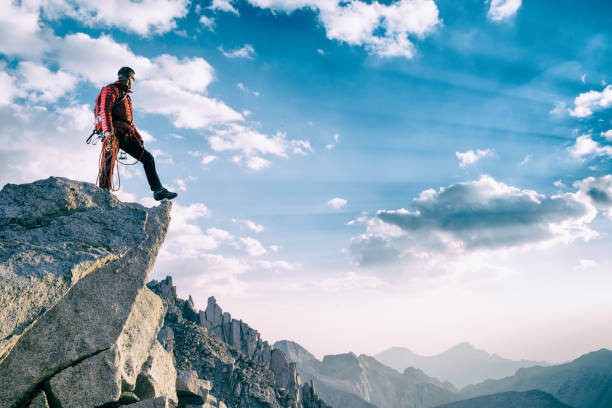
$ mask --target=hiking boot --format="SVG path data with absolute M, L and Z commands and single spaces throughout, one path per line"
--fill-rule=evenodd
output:
M 159 201 L 163 199 L 171 199 L 176 198 L 178 194 L 177 193 L 168 191 L 165 187 L 161 189 L 154 192 L 154 199 L 158 201 Z

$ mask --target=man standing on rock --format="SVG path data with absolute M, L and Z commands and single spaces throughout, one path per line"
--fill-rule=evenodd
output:
M 155 200 L 172 199 L 176 197 L 177 193 L 169 191 L 163 187 L 156 172 L 154 159 L 150 152 L 145 149 L 143 140 L 133 123 L 133 106 L 129 94 L 134 81 L 135 72 L 132 68 L 125 66 L 118 70 L 118 81 L 103 87 L 96 101 L 95 111 L 96 119 L 96 129 L 103 133 L 103 142 L 98 181 L 100 187 L 108 190 L 112 189 L 113 174 L 119 148 L 143 164 L 147 179 Z

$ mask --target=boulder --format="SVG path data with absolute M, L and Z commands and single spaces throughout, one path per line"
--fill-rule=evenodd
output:
M 22 185 L 6 184 L 0 192 L 0 305 L 0 361 L 4 358 L 22 334 L 46 311 L 55 305 L 76 282 L 101 266 L 126 254 L 130 249 L 139 245 L 147 238 L 144 227 L 147 220 L 147 212 L 140 206 L 121 203 L 112 195 L 92 184 L 52 177 L 48 179 Z
M 140 399 L 148 399 L 163 396 L 167 397 L 172 404 L 176 405 L 178 401 L 175 384 L 176 384 L 177 373 L 173 361 L 172 356 L 157 342 L 155 342 L 145 363 L 137 379 L 135 393 Z
M 33 392 L 44 382 L 67 368 L 78 370 L 76 366 L 114 347 L 119 359 L 117 369 L 126 392 L 132 387 L 162 324 L 165 310 L 162 300 L 144 286 L 168 227 L 170 204 L 166 200 L 157 207 L 148 209 L 137 204 L 123 204 L 110 194 L 90 184 L 52 178 L 44 181 L 22 186 L 6 185 L 2 191 L 2 216 L 0 226 L 11 242 L 0 241 L 1 273 L 0 290 L 4 308 L 7 292 L 15 297 L 13 278 L 21 276 L 27 281 L 31 275 L 34 281 L 53 275 L 45 275 L 41 278 L 28 257 L 40 258 L 43 267 L 63 263 L 42 247 L 40 254 L 31 246 L 57 239 L 75 255 L 71 265 L 82 265 L 71 269 L 67 292 L 58 291 L 46 312 L 30 312 L 28 320 L 19 320 L 28 327 L 9 350 L 5 348 L 5 357 L 0 363 L 0 376 L 3 382 L 0 392 L 0 407 L 15 407 L 30 399 Z M 24 303 L 17 299 L 17 306 L 9 301 L 6 308 L 19 309 Z M 124 238 L 121 232 L 126 224 L 130 232 Z M 42 230 L 41 236 L 32 235 L 37 228 Z M 84 256 L 80 256 L 77 243 L 83 248 Z M 10 331 L 15 338 L 15 325 Z M 25 263 L 19 264 L 19 259 L 26 259 Z M 83 216 L 89 223 L 79 219 Z

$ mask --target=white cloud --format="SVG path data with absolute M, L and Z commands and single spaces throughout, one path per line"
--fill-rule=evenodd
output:
M 69 1 L 56 0 L 52 1 L 41 1 L 40 4 L 47 18 L 60 19 L 67 16 L 90 26 L 117 27 L 143 36 L 166 33 L 176 28 L 176 20 L 186 16 L 188 12 L 189 0 L 108 0 L 101 2 L 94 0 L 73 0 Z
M 89 105 L 71 105 L 50 110 L 43 107 L 34 106 L 6 105 L 0 107 L 0 159 L 3 169 L 0 173 L 0 186 L 7 182 L 16 183 L 24 183 L 51 176 L 61 176 L 91 182 L 97 181 L 99 149 L 83 143 L 92 128 L 92 113 Z M 4 76 L 0 71 L 0 88 Z
M 529 190 L 522 190 L 497 181 L 488 176 L 482 176 L 479 180 L 454 184 L 436 191 L 425 189 L 412 203 L 413 210 L 380 210 L 375 218 L 366 218 L 367 232 L 351 240 L 351 252 L 360 265 L 377 264 L 405 259 L 426 259 L 436 254 L 460 256 L 477 251 L 502 250 L 508 248 L 523 248 L 560 243 L 570 243 L 578 239 L 589 240 L 599 235 L 589 227 L 598 211 L 582 193 L 570 193 L 548 196 Z
M 438 10 L 433 0 L 400 0 L 388 5 L 377 2 L 365 2 L 354 0 L 346 2 L 321 0 L 248 0 L 252 5 L 263 8 L 290 13 L 300 8 L 309 8 L 318 12 L 318 17 L 325 29 L 328 38 L 344 42 L 350 45 L 363 46 L 371 53 L 383 57 L 398 57 L 413 58 L 415 51 L 413 43 L 407 37 L 414 36 L 421 38 L 439 24 Z
M 215 25 L 215 21 L 214 18 L 209 17 L 205 15 L 202 15 L 199 20 L 202 25 L 212 31 L 213 30 Z
M 203 155 L 202 158 L 201 162 L 203 166 L 206 166 L 211 163 L 215 160 L 217 159 L 217 157 L 213 155 Z
M 260 96 L 260 93 L 256 91 L 252 91 L 242 83 L 241 82 L 237 84 L 237 87 L 241 90 L 246 93 L 251 94 L 255 96 Z M 246 116 L 250 115 L 250 111 L 247 110 L 248 114 L 245 114 L 245 117 Z
M 339 134 L 335 133 L 333 137 L 333 141 L 329 143 L 326 145 L 326 149 L 331 150 L 336 146 L 339 140 Z
M 246 252 L 251 256 L 255 256 L 255 257 L 263 255 L 267 253 L 267 251 L 259 241 L 251 237 L 243 237 L 239 240 L 244 244 Z
M 2 1 L 0 4 L 0 54 L 22 57 L 40 57 L 51 48 L 49 42 L 54 39 L 53 35 L 47 30 L 42 30 L 39 18 L 39 9 L 38 4 L 23 3 L 19 5 L 13 1 Z
M 151 135 L 148 131 L 141 129 L 138 130 L 138 131 L 142 138 L 145 143 L 151 143 L 156 141 L 157 139 Z
M 332 199 L 327 202 L 327 205 L 335 209 L 338 209 L 343 207 L 349 202 L 345 199 L 344 199 L 336 197 Z
M 232 219 L 233 222 L 242 224 L 251 230 L 258 233 L 264 231 L 264 227 L 261 225 L 256 223 L 251 220 L 247 219 L 240 220 L 234 219 Z
M 607 156 L 612 157 L 612 146 L 601 146 L 597 141 L 593 140 L 592 135 L 586 134 L 578 137 L 574 145 L 568 148 L 569 152 L 575 157 L 580 159 L 586 156 Z
M 488 12 L 488 16 L 491 20 L 496 21 L 501 21 L 509 18 L 515 15 L 518 10 L 521 6 L 523 0 L 490 0 L 490 6 Z
M 456 152 L 456 155 L 460 162 L 459 166 L 463 168 L 465 167 L 474 164 L 482 158 L 492 156 L 494 152 L 490 149 L 482 150 L 480 149 L 475 150 L 469 150 L 465 152 Z
M 609 130 L 605 132 L 601 132 L 601 136 L 602 136 L 608 141 L 612 141 L 612 129 Z
M 213 0 L 212 4 L 211 4 L 210 8 L 214 10 L 218 10 L 232 13 L 237 15 L 239 14 L 237 10 L 235 9 L 231 3 L 231 0 Z
M 186 182 L 185 180 L 181 179 L 177 179 L 176 182 L 176 184 L 181 191 L 187 191 Z
M 571 116 L 582 118 L 587 117 L 592 115 L 594 110 L 604 109 L 610 107 L 612 104 L 612 85 L 608 85 L 600 92 L 593 90 L 578 95 L 574 100 L 575 108 L 568 110 Z
M 245 44 L 245 45 L 239 48 L 233 50 L 225 51 L 220 45 L 219 49 L 225 57 L 230 58 L 240 58 L 253 59 L 255 55 L 255 51 L 253 47 L 249 44 Z
M 240 124 L 232 123 L 223 128 L 216 129 L 214 134 L 208 138 L 211 148 L 215 151 L 241 151 L 247 158 L 247 166 L 254 170 L 259 170 L 270 166 L 271 162 L 259 155 L 272 155 L 284 158 L 288 158 L 289 153 L 300 154 L 305 154 L 305 150 L 311 150 L 309 142 L 300 140 L 288 140 L 285 133 L 279 132 L 274 136 L 270 137 L 256 130 Z M 241 156 L 234 156 L 234 162 L 239 163 L 243 160 Z
M 242 120 L 242 115 L 220 101 L 195 93 L 186 91 L 170 81 L 158 80 L 146 80 L 140 82 L 136 91 L 138 96 L 134 98 L 138 103 L 138 107 L 149 113 L 160 114 L 172 118 L 174 126 L 181 128 L 189 128 L 193 129 L 209 127 L 210 125 Z
M 19 80 L 18 84 L 27 94 L 27 98 L 34 102 L 42 102 L 49 103 L 54 102 L 76 87 L 78 79 L 74 76 L 62 71 L 53 72 L 43 65 L 29 61 L 21 61 L 16 69 L 16 73 Z
M 0 71 L 0 106 L 9 105 L 13 100 L 18 92 L 14 84 L 14 78 L 4 71 Z
M 579 195 L 588 199 L 594 206 L 602 211 L 608 218 L 612 219 L 612 174 L 599 177 L 589 177 L 574 183 L 574 187 L 579 189 Z

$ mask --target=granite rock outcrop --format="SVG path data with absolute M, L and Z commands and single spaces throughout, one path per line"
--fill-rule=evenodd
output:
M 51 178 L 30 184 L 5 186 L 0 193 L 0 293 L 5 314 L 0 321 L 3 351 L 0 361 L 0 407 L 48 406 L 53 407 L 86 407 L 121 405 L 126 399 L 124 394 L 133 393 L 138 401 L 143 398 L 134 393 L 143 368 L 156 350 L 157 335 L 163 323 L 166 307 L 163 301 L 145 286 L 170 222 L 170 202 L 164 202 L 157 207 L 148 209 L 137 204 L 126 204 L 94 185 L 60 178 Z M 178 401 L 172 385 L 155 391 L 155 396 L 174 406 Z M 5 317 L 11 313 L 18 317 L 15 321 Z

